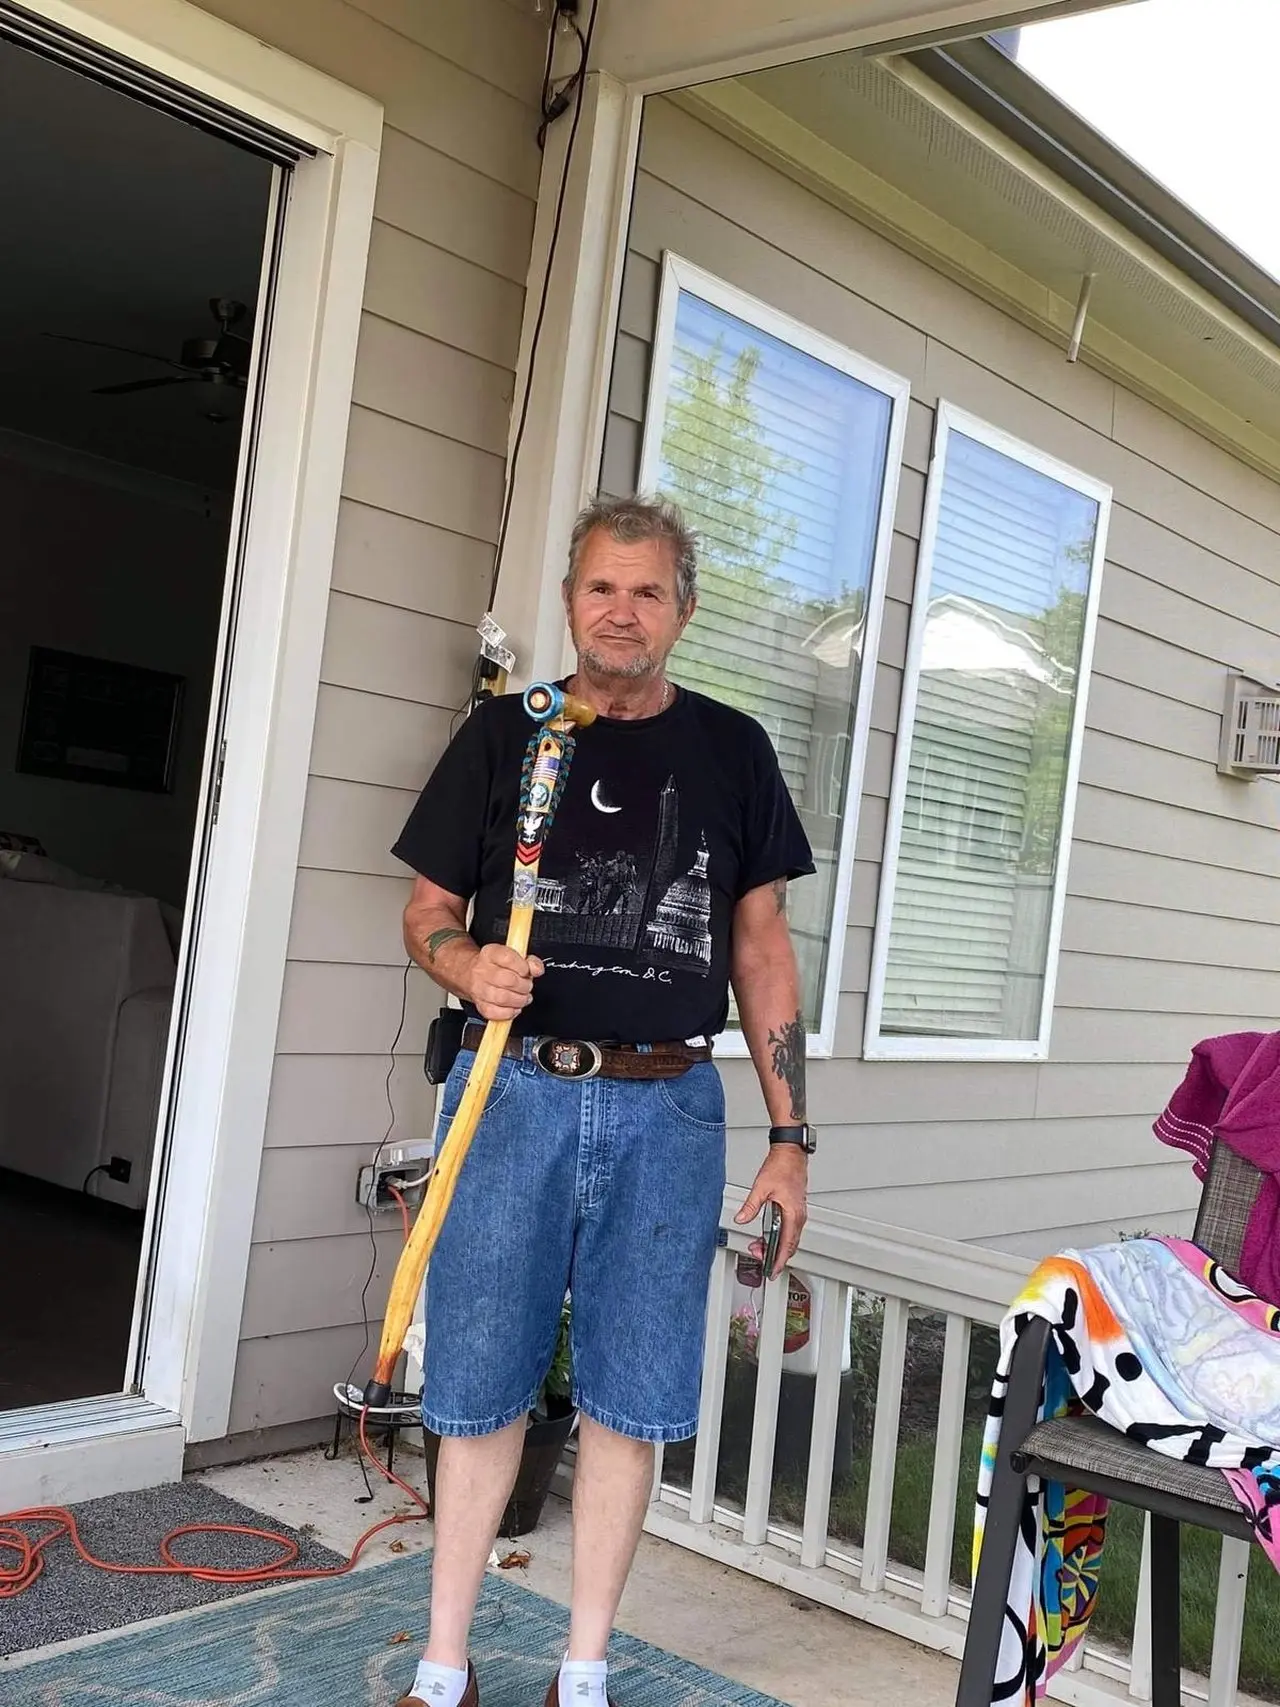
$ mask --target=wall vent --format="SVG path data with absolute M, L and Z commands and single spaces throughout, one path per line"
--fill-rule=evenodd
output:
M 1236 672 L 1228 678 L 1218 768 L 1221 774 L 1246 780 L 1262 776 L 1280 775 L 1280 684 Z

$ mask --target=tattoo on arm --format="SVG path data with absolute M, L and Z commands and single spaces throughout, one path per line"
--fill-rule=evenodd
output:
M 776 905 L 777 914 L 781 915 L 786 912 L 787 903 L 788 883 L 786 878 L 774 879 L 771 887 Z
M 429 962 L 434 964 L 439 951 L 449 942 L 465 937 L 468 933 L 456 928 L 445 927 L 435 930 L 426 938 L 425 945 L 426 955 Z
M 791 1100 L 791 1119 L 802 1122 L 806 1116 L 806 1095 L 805 1076 L 806 1034 L 802 1012 L 798 1013 L 778 1031 L 770 1030 L 767 1038 L 772 1050 L 772 1065 L 774 1074 L 788 1086 Z

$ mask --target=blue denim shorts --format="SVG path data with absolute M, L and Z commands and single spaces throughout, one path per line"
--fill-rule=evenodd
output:
M 678 1078 L 650 1081 L 554 1078 L 536 1064 L 529 1041 L 523 1059 L 503 1058 L 427 1274 L 423 1417 L 426 1428 L 441 1436 L 478 1436 L 507 1426 L 532 1409 L 553 1356 L 564 1295 L 572 1293 L 571 1338 L 574 1402 L 584 1414 L 616 1433 L 651 1442 L 683 1441 L 696 1433 L 708 1282 L 716 1245 L 725 1179 L 724 1092 L 713 1063 L 698 1063 Z M 462 1053 L 445 1084 L 441 1115 L 442 1138 L 460 1100 L 474 1053 Z

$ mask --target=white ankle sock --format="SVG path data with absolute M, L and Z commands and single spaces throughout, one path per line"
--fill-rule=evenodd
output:
M 559 1707 L 606 1707 L 607 1697 L 606 1683 L 608 1667 L 606 1661 L 572 1661 L 565 1658 L 559 1674 Z
M 459 1707 L 468 1683 L 469 1671 L 466 1667 L 460 1670 L 435 1663 L 423 1658 L 419 1664 L 409 1693 L 431 1707 Z

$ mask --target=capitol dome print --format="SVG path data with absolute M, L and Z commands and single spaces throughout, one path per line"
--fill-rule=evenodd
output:
M 704 834 L 695 862 L 686 874 L 672 882 L 656 909 L 654 919 L 646 926 L 653 958 L 660 963 L 678 967 L 709 967 L 712 953 L 711 918 L 711 889 L 708 875 L 709 853 Z

